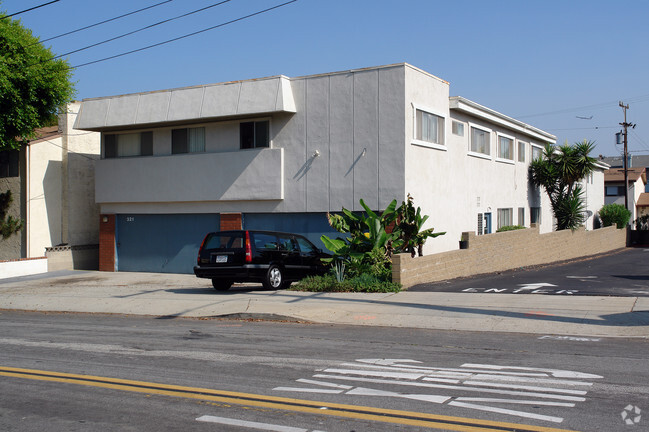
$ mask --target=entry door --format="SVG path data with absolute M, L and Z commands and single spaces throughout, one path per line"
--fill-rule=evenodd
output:
M 484 216 L 484 234 L 488 234 L 492 232 L 491 230 L 491 226 L 492 214 L 490 213 L 485 213 Z

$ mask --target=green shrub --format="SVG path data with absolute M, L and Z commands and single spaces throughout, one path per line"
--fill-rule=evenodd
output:
M 631 215 L 630 211 L 622 205 L 618 204 L 607 204 L 602 207 L 599 212 L 599 216 L 601 220 L 604 227 L 611 226 L 616 223 L 617 228 L 620 229 L 624 228 L 628 223 L 630 219 Z
M 516 225 L 506 225 L 508 226 L 504 226 L 496 230 L 498 231 L 495 232 L 501 232 L 517 230 L 521 229 L 525 229 L 525 227 L 524 226 Z
M 382 280 L 370 274 L 363 274 L 343 280 L 342 282 L 338 282 L 333 274 L 328 274 L 321 276 L 308 276 L 297 283 L 292 285 L 290 289 L 297 291 L 322 292 L 375 292 L 373 293 L 397 292 L 401 291 L 401 285 L 393 282 Z

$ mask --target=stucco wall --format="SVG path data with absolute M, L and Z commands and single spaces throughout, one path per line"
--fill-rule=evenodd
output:
M 29 216 L 27 220 L 27 227 L 29 239 L 29 246 L 28 257 L 40 257 L 45 256 L 45 248 L 62 243 L 61 229 L 62 225 L 62 204 L 61 200 L 62 172 L 62 141 L 61 137 L 51 139 L 30 144 L 28 148 L 29 154 L 28 158 L 29 168 L 28 172 L 29 184 Z
M 245 162 L 247 150 L 239 151 L 238 124 L 242 119 L 194 124 L 206 126 L 206 155 L 171 155 L 171 125 L 154 128 L 154 157 L 102 160 L 97 163 L 96 198 L 104 213 L 269 212 L 315 212 L 338 211 L 343 207 L 359 210 L 361 197 L 373 209 L 383 209 L 392 199 L 405 200 L 404 172 L 405 164 L 403 142 L 404 132 L 404 65 L 290 79 L 296 114 L 281 112 L 247 119 L 269 119 L 272 149 L 284 149 L 283 165 L 264 167 L 282 176 L 283 195 L 273 194 L 261 198 L 253 191 L 220 196 L 195 193 L 226 181 L 240 192 L 239 182 L 246 179 L 244 167 L 237 173 L 231 172 L 226 176 L 216 170 L 201 170 L 201 180 L 188 185 L 182 181 L 166 181 L 164 191 L 156 190 L 153 198 L 149 179 L 159 177 L 158 165 L 152 159 L 165 159 L 176 168 L 162 174 L 173 180 L 181 178 L 183 173 L 197 170 L 190 157 L 218 158 L 221 152 L 227 152 L 228 158 L 237 157 Z M 122 180 L 127 167 L 131 181 L 125 186 Z M 231 160 L 230 167 L 240 165 Z M 256 184 L 254 178 L 248 177 L 252 184 Z M 129 128 L 128 132 L 143 130 Z
M 405 288 L 418 284 L 508 270 L 527 266 L 543 264 L 592 255 L 626 247 L 626 230 L 619 230 L 613 226 L 590 231 L 582 229 L 575 231 L 566 230 L 540 234 L 537 227 L 527 229 L 497 233 L 478 237 L 472 232 L 467 234 L 469 245 L 468 249 L 456 250 L 415 258 L 411 258 L 409 254 L 400 254 L 393 257 L 393 281 L 401 283 Z
M 95 132 L 89 132 L 72 129 L 80 108 L 80 103 L 76 102 L 68 105 L 68 111 L 59 117 L 59 126 L 63 133 L 63 146 L 62 167 L 63 171 L 62 196 L 63 203 L 62 208 L 63 221 L 62 228 L 62 242 L 72 245 L 82 245 L 97 244 L 99 239 L 99 227 L 97 222 L 99 215 L 99 207 L 95 201 L 95 163 L 99 159 L 100 147 L 100 134 Z
M 424 247 L 425 254 L 457 249 L 461 234 L 466 231 L 478 232 L 478 213 L 491 213 L 491 228 L 494 233 L 498 226 L 498 208 L 512 208 L 512 224 L 518 224 L 518 208 L 524 208 L 524 226 L 530 226 L 530 207 L 542 207 L 541 232 L 552 230 L 552 217 L 549 208 L 549 202 L 542 189 L 532 188 L 528 181 L 528 168 L 531 157 L 531 144 L 546 144 L 539 140 L 480 118 L 449 108 L 449 87 L 446 82 L 415 69 L 407 69 L 406 92 L 406 192 L 415 198 L 415 204 L 422 207 L 422 213 L 430 216 L 424 228 L 434 227 L 436 232 L 446 232 L 445 235 L 429 240 Z M 414 143 L 414 118 L 416 107 L 445 118 L 445 144 L 441 146 L 431 148 Z M 490 131 L 490 155 L 482 157 L 471 154 L 470 149 L 471 126 L 477 126 Z M 498 132 L 514 139 L 514 161 L 502 161 L 497 158 L 498 144 Z M 518 161 L 518 140 L 525 143 L 526 154 L 524 163 Z M 460 136 L 452 133 L 452 121 L 464 124 L 464 135 Z

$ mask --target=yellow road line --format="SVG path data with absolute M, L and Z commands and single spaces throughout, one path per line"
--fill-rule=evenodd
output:
M 562 429 L 458 417 L 439 415 L 417 412 L 323 402 L 246 393 L 200 388 L 88 375 L 83 375 L 0 366 L 0 376 L 55 382 L 59 382 L 133 392 L 162 395 L 268 408 L 375 421 L 465 432 L 501 432 L 505 431 L 516 432 L 576 432 Z

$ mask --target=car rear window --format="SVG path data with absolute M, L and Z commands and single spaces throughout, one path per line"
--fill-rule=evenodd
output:
M 217 233 L 211 234 L 207 240 L 206 240 L 204 248 L 207 249 L 224 249 L 243 248 L 243 232 L 239 233 Z

